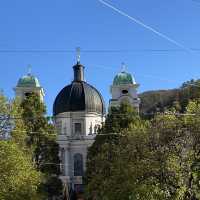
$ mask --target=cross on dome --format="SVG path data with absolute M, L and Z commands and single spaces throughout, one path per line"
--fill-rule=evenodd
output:
M 126 66 L 124 62 L 122 62 L 121 67 L 121 72 L 126 72 Z
M 27 67 L 28 67 L 28 75 L 30 76 L 32 71 L 32 67 L 30 63 Z
M 77 47 L 76 50 L 77 62 L 80 63 L 80 47 Z

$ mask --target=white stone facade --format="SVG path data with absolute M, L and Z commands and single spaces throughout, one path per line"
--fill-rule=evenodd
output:
M 112 96 L 112 99 L 110 101 L 109 107 L 116 106 L 120 106 L 121 103 L 125 101 L 129 102 L 135 109 L 139 112 L 140 99 L 138 98 L 137 89 L 139 86 L 139 84 L 124 84 L 120 85 L 112 85 L 110 88 L 110 92 Z
M 91 146 L 94 141 L 98 128 L 101 127 L 104 121 L 104 117 L 102 115 L 95 113 L 88 113 L 83 111 L 81 112 L 67 112 L 58 114 L 55 118 L 55 123 L 58 133 L 58 137 L 57 141 L 60 147 L 61 169 L 62 173 L 61 178 L 63 182 L 69 184 L 75 191 L 80 192 L 83 182 L 82 178 L 84 173 L 86 169 L 86 165 L 87 151 L 88 147 Z M 79 171 L 77 171 L 76 166 L 76 162 L 75 157 L 83 158 L 79 166 Z
M 37 93 L 35 94 L 39 95 L 41 102 L 44 102 L 44 98 L 45 94 L 43 88 L 41 87 L 16 87 L 14 88 L 15 94 L 15 96 L 21 98 L 19 99 L 23 99 L 27 96 L 25 95 L 31 93 Z

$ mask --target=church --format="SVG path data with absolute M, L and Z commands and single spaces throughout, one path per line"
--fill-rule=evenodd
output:
M 96 88 L 85 81 L 84 67 L 80 62 L 80 58 L 78 58 L 77 63 L 73 66 L 74 76 L 73 81 L 64 87 L 55 98 L 53 106 L 53 115 L 55 126 L 57 130 L 57 141 L 60 147 L 61 173 L 60 177 L 64 184 L 69 185 L 74 191 L 78 193 L 83 191 L 83 178 L 86 167 L 87 150 L 89 146 L 91 146 L 94 141 L 99 128 L 101 127 L 105 120 L 106 113 L 106 109 L 103 97 Z M 110 88 L 111 98 L 109 102 L 109 108 L 113 106 L 119 106 L 123 101 L 127 101 L 139 112 L 140 99 L 138 97 L 137 90 L 139 86 L 131 74 L 127 72 L 124 66 L 121 72 L 116 75 Z M 17 86 L 14 89 L 15 95 L 24 98 L 31 92 L 35 92 L 39 95 L 42 103 L 44 99 L 44 91 L 39 82 L 38 78 L 29 73 L 18 80 Z

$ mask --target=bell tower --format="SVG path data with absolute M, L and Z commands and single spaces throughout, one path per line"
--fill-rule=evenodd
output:
M 109 106 L 109 108 L 115 106 L 121 106 L 119 105 L 123 102 L 127 102 L 130 104 L 139 112 L 139 108 L 140 100 L 138 97 L 137 90 L 139 86 L 136 82 L 132 75 L 126 71 L 126 67 L 124 63 L 122 63 L 122 68 L 121 72 L 116 75 L 110 88 L 110 92 L 112 96 L 112 99 L 110 99 Z
M 14 89 L 16 98 L 17 97 L 18 97 L 23 100 L 23 99 L 31 93 L 35 93 L 39 95 L 41 102 L 45 101 L 44 100 L 44 96 L 45 96 L 43 88 L 41 87 L 38 79 L 36 78 L 38 77 L 33 76 L 31 72 L 31 67 L 29 64 L 28 68 L 28 72 L 27 75 L 24 76 L 19 79 L 17 84 L 15 88 Z

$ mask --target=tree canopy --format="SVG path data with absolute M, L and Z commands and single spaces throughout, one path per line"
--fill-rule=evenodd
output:
M 0 186 L 1 184 L 0 191 L 0 199 L 5 200 L 38 200 L 42 197 L 38 194 L 38 188 L 41 180 L 41 176 L 39 172 L 35 170 L 34 166 L 32 165 L 30 157 L 27 155 L 22 151 L 21 150 L 18 145 L 11 141 L 0 141 Z
M 106 120 L 105 124 L 102 128 L 94 143 L 89 150 L 87 161 L 87 169 L 85 182 L 86 186 L 86 198 L 94 200 L 116 200 L 120 199 L 147 200 L 196 200 L 200 199 L 200 161 L 199 157 L 200 147 L 200 142 L 199 138 L 200 130 L 199 126 L 200 122 L 200 100 L 189 101 L 185 114 L 178 114 L 174 107 L 166 113 L 158 113 L 150 120 L 142 120 L 137 113 L 132 112 L 133 110 L 129 105 L 122 105 L 109 113 Z
M 56 131 L 53 124 L 49 123 L 48 118 L 44 115 L 46 115 L 46 108 L 44 104 L 40 100 L 39 96 L 33 93 L 29 95 L 22 101 L 21 106 L 23 110 L 22 118 L 26 127 L 28 138 L 27 144 L 29 148 L 31 148 L 33 152 L 33 157 L 36 168 L 44 175 L 44 179 L 41 185 L 41 190 L 45 192 L 49 199 L 53 198 L 62 194 L 62 183 L 58 176 L 59 176 L 60 172 L 60 162 L 58 152 L 59 154 L 59 147 L 56 141 Z
M 62 183 L 58 176 L 60 172 L 59 167 L 60 159 L 59 161 L 58 152 L 59 148 L 56 142 L 56 132 L 52 123 L 50 123 L 45 115 L 46 113 L 45 105 L 40 100 L 36 94 L 31 94 L 22 101 L 19 99 L 15 99 L 9 102 L 1 93 L 0 98 L 0 127 L 1 141 L 0 156 L 2 156 L 0 165 L 2 166 L 0 174 L 4 183 L 5 188 L 1 188 L 2 199 L 7 199 L 11 200 L 18 199 L 37 199 L 38 195 L 40 199 L 52 199 L 61 195 L 62 191 Z M 12 183 L 14 188 L 11 188 L 12 192 L 8 191 Z M 7 166 L 9 170 L 5 174 Z M 9 147 L 7 152 L 5 147 Z M 12 158 L 11 152 L 13 152 L 13 156 Z M 21 189 L 25 191 L 20 192 Z M 15 179 L 13 182 L 10 180 Z M 8 190 L 4 189 L 8 187 Z M 30 191 L 30 194 L 27 192 Z
M 25 143 L 27 137 L 25 133 L 24 124 L 21 118 L 22 109 L 21 109 L 19 101 L 17 99 L 13 101 L 8 101 L 2 93 L 0 96 L 0 131 L 1 135 L 0 146 L 0 199 L 5 200 L 22 200 L 20 199 L 29 200 L 37 200 L 41 199 L 41 195 L 38 191 L 41 181 L 41 174 L 34 168 L 34 164 L 32 162 L 32 158 L 29 151 L 26 147 Z
M 186 108 L 189 102 L 189 101 L 194 100 L 200 98 L 200 89 L 199 91 L 200 85 L 200 80 L 195 80 L 191 80 L 186 82 L 181 85 L 181 87 L 176 89 L 162 90 L 149 91 L 141 93 L 139 96 L 141 99 L 140 111 L 144 114 L 152 114 L 158 112 L 164 112 L 172 107 L 176 106 L 181 113 L 186 112 Z

